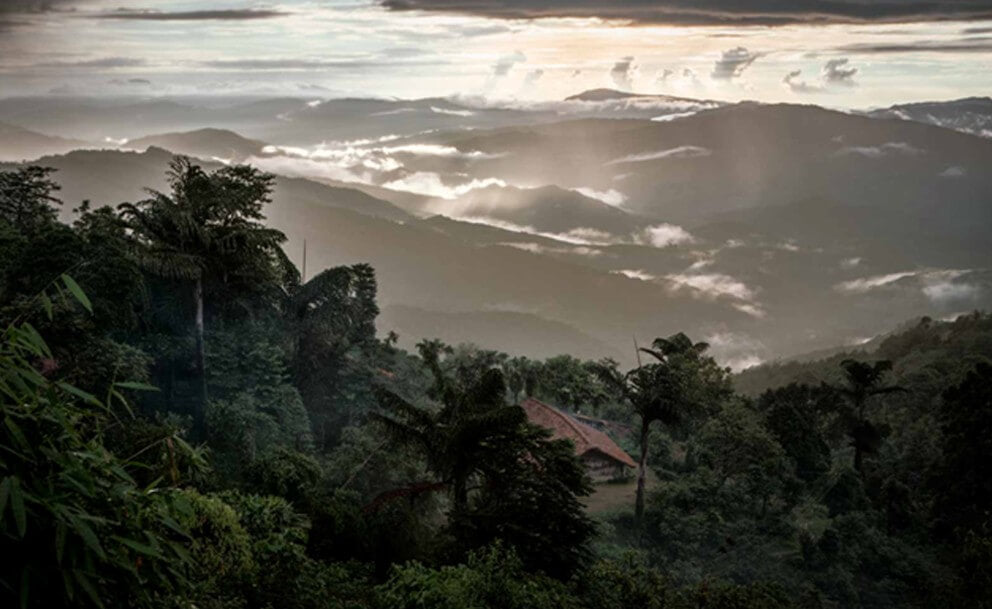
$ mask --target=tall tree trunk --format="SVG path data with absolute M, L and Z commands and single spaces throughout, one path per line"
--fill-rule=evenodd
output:
M 857 473 L 862 474 L 863 458 L 863 452 L 860 438 L 856 436 L 852 442 L 854 449 L 854 458 L 853 467 Z M 855 399 L 855 404 L 858 415 L 857 425 L 858 435 L 863 434 L 865 426 L 864 405 L 865 400 L 859 397 Z
M 648 450 L 648 442 L 650 421 L 642 418 L 640 441 L 640 454 L 638 466 L 635 505 L 635 519 L 638 525 L 642 522 L 644 507 L 644 492 L 646 477 L 646 465 Z
M 468 499 L 468 495 L 467 486 L 468 482 L 466 478 L 459 476 L 455 478 L 453 486 L 453 500 L 455 511 L 455 513 L 461 514 L 467 509 Z
M 196 344 L 195 365 L 198 378 L 197 385 L 199 394 L 194 405 L 193 422 L 193 435 L 197 441 L 205 439 L 205 412 L 207 400 L 207 385 L 205 371 L 204 319 L 204 301 L 202 277 L 197 277 L 194 288 L 194 297 L 196 305 L 195 328 L 195 338 Z

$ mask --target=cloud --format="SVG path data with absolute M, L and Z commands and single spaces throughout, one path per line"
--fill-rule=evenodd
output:
M 766 350 L 762 342 L 746 334 L 726 331 L 720 331 L 704 336 L 704 340 L 710 347 L 710 352 L 716 360 L 736 372 L 763 363 L 763 359 L 758 355 Z
M 654 281 L 657 277 L 642 270 L 623 269 L 625 270 L 612 271 L 613 273 L 622 275 L 628 278 L 644 281 Z
M 946 304 L 952 302 L 966 300 L 971 300 L 978 296 L 980 289 L 977 285 L 965 283 L 955 283 L 952 281 L 936 281 L 922 288 L 924 295 L 933 302 L 939 304 Z
M 987 0 L 936 2 L 932 0 L 875 0 L 782 2 L 778 0 L 752 0 L 744 3 L 739 0 L 614 0 L 608 3 L 591 0 L 380 0 L 383 5 L 392 10 L 411 10 L 445 12 L 507 18 L 569 17 L 612 19 L 638 23 L 682 25 L 759 25 L 772 26 L 802 23 L 855 23 L 940 21 L 952 19 L 992 19 L 992 5 Z
M 527 57 L 521 51 L 517 50 L 514 53 L 500 57 L 493 67 L 493 76 L 498 78 L 506 76 L 515 64 L 525 62 L 527 61 Z
M 890 287 L 905 281 L 903 285 L 918 289 L 934 304 L 946 304 L 950 302 L 973 299 L 982 291 L 978 285 L 957 280 L 974 272 L 970 269 L 932 269 L 928 270 L 905 271 L 860 278 L 835 284 L 835 289 L 841 292 L 863 294 L 873 290 Z
M 443 182 L 441 178 L 437 173 L 427 172 L 415 172 L 401 178 L 382 184 L 383 187 L 395 190 L 399 190 L 446 199 L 454 199 L 473 190 L 495 186 L 504 187 L 508 185 L 502 180 L 495 178 L 475 179 L 452 186 Z
M 251 58 L 228 60 L 212 60 L 202 61 L 198 65 L 209 68 L 252 71 L 277 70 L 307 70 L 352 69 L 390 68 L 398 65 L 411 66 L 436 65 L 440 61 L 433 59 L 421 59 L 402 61 L 392 58 L 347 58 L 332 60 L 289 58 Z
M 529 88 L 533 86 L 542 78 L 544 74 L 544 70 L 540 69 L 536 69 L 528 72 L 525 77 L 523 84 L 524 88 Z
M 132 78 L 124 79 L 116 78 L 108 81 L 108 84 L 119 86 L 130 86 L 145 87 L 153 85 L 150 80 L 143 78 Z
M 853 258 L 848 258 L 841 261 L 841 267 L 847 269 L 855 268 L 861 264 L 864 258 L 858 257 L 851 257 Z
M 191 21 L 212 20 L 237 21 L 267 19 L 286 16 L 290 13 L 276 10 L 248 9 L 225 9 L 164 12 L 158 11 L 120 9 L 116 11 L 91 15 L 95 19 L 122 20 L 169 21 Z
M 936 40 L 920 40 L 902 43 L 860 43 L 845 45 L 837 48 L 838 51 L 849 53 L 866 54 L 926 53 L 984 53 L 992 51 L 992 38 L 986 37 L 966 38 L 954 41 Z
M 690 274 L 682 273 L 666 275 L 666 279 L 672 282 L 676 288 L 687 287 L 704 295 L 712 298 L 726 296 L 745 301 L 751 301 L 754 296 L 754 291 L 744 283 L 731 276 L 719 273 L 701 274 Z
M 0 0 L 0 14 L 8 13 L 15 14 L 26 14 L 56 12 L 64 10 L 63 6 L 73 4 L 78 4 L 78 0 Z
M 746 47 L 737 47 L 723 52 L 720 58 L 715 62 L 714 67 L 711 73 L 711 78 L 718 80 L 731 80 L 741 76 L 744 71 L 761 55 L 750 52 Z
M 703 147 L 691 145 L 683 145 L 674 148 L 652 152 L 648 152 L 629 155 L 609 161 L 605 165 L 612 165 L 628 163 L 634 163 L 661 159 L 676 158 L 692 158 L 708 156 L 712 154 L 712 151 Z
M 434 106 L 431 106 L 430 109 L 432 113 L 444 115 L 464 117 L 473 116 L 476 114 L 474 111 L 465 109 L 465 110 L 443 108 Z M 409 109 L 414 111 L 414 109 Z
M 694 242 L 695 240 L 691 233 L 690 233 L 681 226 L 665 223 L 660 224 L 648 227 L 645 231 L 646 237 L 648 242 L 655 247 L 666 247 L 671 245 L 675 245 Z
M 851 293 L 864 293 L 877 288 L 886 286 L 908 277 L 913 277 L 917 275 L 918 271 L 905 271 L 855 279 L 839 283 L 834 287 L 839 291 Z
M 854 78 L 858 71 L 858 67 L 850 67 L 848 58 L 836 58 L 826 62 L 820 72 L 821 84 L 810 83 L 804 80 L 800 80 L 801 70 L 795 70 L 788 73 L 782 81 L 792 92 L 803 94 L 824 92 L 828 87 L 835 86 L 852 87 L 858 85 Z
M 601 191 L 586 187 L 580 187 L 571 189 L 589 198 L 595 199 L 612 206 L 619 207 L 627 200 L 627 196 L 623 193 L 614 189 L 610 189 Z
M 837 84 L 847 86 L 855 86 L 854 76 L 858 72 L 858 68 L 849 66 L 849 60 L 845 58 L 830 59 L 824 66 L 821 72 L 822 77 L 825 82 L 829 84 Z
M 879 158 L 891 156 L 917 156 L 925 153 L 925 150 L 913 146 L 905 142 L 889 142 L 876 146 L 854 146 L 842 148 L 834 153 L 835 156 L 859 155 L 868 158 Z
M 617 61 L 610 70 L 610 76 L 614 84 L 619 88 L 623 90 L 630 90 L 634 87 L 632 81 L 636 69 L 633 56 L 626 56 Z
M 811 84 L 803 80 L 799 80 L 802 71 L 797 69 L 787 74 L 782 82 L 792 91 L 796 93 L 811 93 L 820 92 L 824 89 L 820 86 Z
M 58 68 L 108 68 L 131 67 L 138 67 L 148 65 L 144 59 L 129 57 L 105 57 L 95 59 L 76 61 L 65 61 L 47 62 L 35 64 L 31 67 Z
M 938 173 L 939 177 L 950 178 L 958 178 L 966 176 L 966 171 L 963 167 L 957 166 L 949 166 L 939 174 Z

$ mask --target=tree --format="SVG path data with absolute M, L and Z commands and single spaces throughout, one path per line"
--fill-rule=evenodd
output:
M 119 211 L 131 230 L 139 263 L 152 274 L 184 284 L 191 290 L 194 303 L 195 368 L 199 377 L 199 398 L 194 409 L 194 437 L 202 438 L 204 427 L 204 412 L 207 395 L 205 367 L 205 292 L 208 282 L 215 284 L 214 292 L 219 295 L 235 285 L 253 291 L 265 286 L 276 274 L 279 245 L 286 239 L 280 231 L 264 227 L 262 209 L 270 200 L 273 177 L 248 166 L 230 166 L 208 173 L 185 157 L 176 157 L 170 164 L 168 175 L 171 195 L 149 190 L 150 198 L 137 202 L 119 205 Z M 231 299 L 217 298 L 219 303 L 228 303 Z
M 577 497 L 592 490 L 584 469 L 567 440 L 551 440 L 549 431 L 529 423 L 522 408 L 505 404 L 506 386 L 499 368 L 481 370 L 472 366 L 457 368 L 454 375 L 447 375 L 440 357 L 448 349 L 438 341 L 426 341 L 417 346 L 435 381 L 427 394 L 438 403 L 436 408 L 423 408 L 410 403 L 393 392 L 381 391 L 382 412 L 373 414 L 399 441 L 419 447 L 435 480 L 381 495 L 377 501 L 419 492 L 448 489 L 452 501 L 448 529 L 455 539 L 459 555 L 501 539 L 514 548 L 528 567 L 566 579 L 586 557 L 586 544 L 594 529 Z
M 883 385 L 884 377 L 892 368 L 892 361 L 882 360 L 871 363 L 847 359 L 840 364 L 845 376 L 846 384 L 835 388 L 848 402 L 849 409 L 844 413 L 847 423 L 847 431 L 854 449 L 853 467 L 859 474 L 863 474 L 863 458 L 865 454 L 876 451 L 882 440 L 883 430 L 868 419 L 866 410 L 873 397 L 906 391 L 902 387 L 895 385 Z
M 836 393 L 829 389 L 793 383 L 784 387 L 765 391 L 757 401 L 758 410 L 764 413 L 766 425 L 795 464 L 796 475 L 807 483 L 830 471 L 831 451 L 821 432 L 818 414 L 834 404 Z
M 597 369 L 603 381 L 628 403 L 640 420 L 639 444 L 640 448 L 635 505 L 635 519 L 642 522 L 644 509 L 644 493 L 650 429 L 652 423 L 658 421 L 667 427 L 677 427 L 685 423 L 687 419 L 708 407 L 713 408 L 731 393 L 726 370 L 720 368 L 712 358 L 702 355 L 709 346 L 705 343 L 694 343 L 682 332 L 665 339 L 659 338 L 652 343 L 652 349 L 640 349 L 654 358 L 656 362 L 639 366 L 623 375 L 613 366 L 601 366 Z
M 333 432 L 351 423 L 356 402 L 367 396 L 370 406 L 373 399 L 369 392 L 373 379 L 372 351 L 376 347 L 375 320 L 379 312 L 376 302 L 377 287 L 374 270 L 365 264 L 327 269 L 301 285 L 290 287 L 284 306 L 284 318 L 290 340 L 291 371 L 313 422 L 318 447 L 326 450 L 337 436 Z

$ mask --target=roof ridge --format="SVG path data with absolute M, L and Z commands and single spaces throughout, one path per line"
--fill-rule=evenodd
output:
M 590 445 L 594 444 L 590 440 L 588 434 L 584 428 L 585 427 L 581 422 L 577 421 L 566 413 L 553 406 L 531 397 L 526 398 L 538 404 L 549 410 L 561 418 L 581 437 L 586 444 Z

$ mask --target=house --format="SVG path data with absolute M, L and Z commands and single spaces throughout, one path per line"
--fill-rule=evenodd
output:
M 595 481 L 602 481 L 625 477 L 637 466 L 634 460 L 604 433 L 547 404 L 533 398 L 528 398 L 519 405 L 525 412 L 530 422 L 550 430 L 554 439 L 570 439 L 575 447 L 576 454 L 586 466 L 591 478 Z

